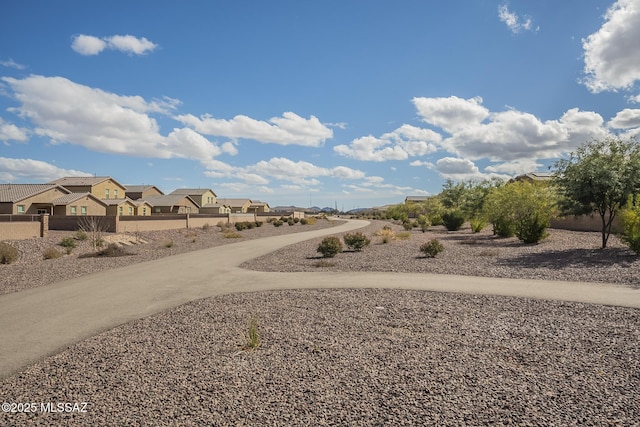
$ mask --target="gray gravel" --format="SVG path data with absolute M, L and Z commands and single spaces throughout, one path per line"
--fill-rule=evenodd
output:
M 504 297 L 430 293 L 413 290 L 337 290 L 275 291 L 228 295 L 197 301 L 157 315 L 129 323 L 72 346 L 0 383 L 0 394 L 5 402 L 87 402 L 87 413 L 51 414 L 1 413 L 0 425 L 254 425 L 638 425 L 640 422 L 640 309 Z M 361 253 L 345 252 L 332 259 L 333 266 L 315 267 L 317 241 L 305 242 L 246 264 L 253 268 L 283 271 L 332 270 L 421 271 L 445 273 L 604 281 L 637 285 L 639 260 L 612 236 L 611 249 L 597 250 L 599 234 L 551 230 L 551 236 L 539 245 L 522 245 L 513 239 L 494 239 L 489 232 L 473 236 L 467 231 L 449 233 L 436 228 L 429 233 L 413 232 L 410 239 L 382 245 L 376 240 Z M 417 246 L 434 236 L 443 242 L 446 251 L 434 259 L 421 258 Z M 245 350 L 247 322 L 250 317 L 257 318 L 262 345 L 254 351 Z M 165 248 L 156 240 L 146 246 L 157 253 L 179 247 Z M 377 222 L 364 231 L 371 234 L 383 225 Z
M 322 239 L 309 240 L 244 263 L 241 267 L 262 271 L 300 272 L 305 271 L 367 271 L 454 274 L 473 276 L 613 283 L 640 287 L 640 256 L 635 254 L 614 235 L 610 237 L 608 247 L 604 250 L 600 249 L 600 232 L 579 232 L 549 229 L 549 236 L 538 244 L 525 245 L 516 238 L 500 238 L 492 235 L 491 226 L 474 235 L 468 227 L 456 232 L 449 232 L 443 227 L 432 227 L 425 234 L 414 228 L 407 240 L 393 240 L 386 244 L 381 244 L 381 239 L 374 234 L 389 222 L 375 221 L 362 231 L 371 239 L 371 244 L 360 252 L 345 250 L 334 258 L 322 260 L 316 250 Z M 435 258 L 425 258 L 419 249 L 420 245 L 432 239 L 437 239 L 444 245 L 444 251 Z M 391 226 L 397 234 L 405 231 L 400 225 Z
M 198 301 L 158 315 L 130 323 L 83 342 L 1 383 L 0 393 L 5 401 L 38 402 L 88 402 L 87 414 L 2 414 L 0 424 L 10 425 L 272 425 L 636 425 L 640 419 L 640 311 L 632 309 L 550 301 L 395 290 L 296 290 L 229 295 Z M 248 320 L 252 316 L 258 319 L 261 344 L 255 351 L 242 350 Z

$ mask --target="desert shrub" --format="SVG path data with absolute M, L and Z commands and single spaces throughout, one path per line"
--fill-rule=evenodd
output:
M 396 238 L 395 232 L 389 226 L 385 225 L 384 227 L 377 231 L 376 231 L 375 235 L 381 237 L 381 240 L 383 244 L 389 243 L 392 240 Z
M 318 247 L 317 252 L 321 253 L 324 258 L 331 258 L 343 251 L 343 246 L 341 242 L 337 237 L 333 236 L 328 237 L 324 238 Z
M 487 222 L 484 218 L 477 216 L 470 219 L 470 225 L 473 233 L 478 233 L 484 229 L 488 223 Z
M 203 232 L 207 232 L 209 231 L 211 227 L 209 223 L 206 223 L 201 227 Z
M 511 237 L 515 235 L 515 223 L 508 216 L 504 215 L 498 217 L 493 220 L 493 233 L 498 236 L 503 237 Z
M 234 225 L 237 231 L 240 231 L 244 230 L 248 227 L 246 222 L 236 222 Z
M 101 250 L 96 253 L 97 256 L 111 257 L 115 257 L 129 255 L 131 254 L 124 249 L 124 248 L 115 243 L 111 243 L 105 248 Z
M 222 229 L 226 228 L 227 224 L 225 221 L 220 220 L 216 225 L 218 227 L 222 230 Z
M 255 227 L 261 227 L 263 224 L 264 223 L 260 221 L 256 221 L 255 223 Z
M 630 201 L 622 212 L 621 216 L 623 228 L 623 232 L 620 239 L 632 249 L 636 254 L 640 254 L 640 203 L 636 203 L 635 205 Z
M 240 238 L 243 236 L 239 233 L 234 231 L 227 231 L 229 232 L 225 232 L 223 235 L 224 238 Z
M 442 214 L 442 220 L 444 224 L 448 231 L 456 231 L 460 229 L 463 224 L 465 220 L 463 213 L 459 210 L 450 210 Z
M 423 233 L 427 231 L 429 226 L 431 225 L 431 222 L 429 218 L 425 215 L 419 215 L 416 222 Z
M 405 219 L 402 224 L 404 229 L 407 231 L 410 231 L 414 227 L 413 222 L 409 221 L 411 220 Z
M 530 213 L 530 214 L 519 219 L 516 224 L 516 235 L 522 242 L 527 244 L 536 243 L 548 236 L 546 230 L 549 225 L 549 220 L 543 218 L 537 213 Z
M 17 260 L 19 255 L 18 250 L 13 246 L 9 244 L 4 242 L 0 242 L 0 264 L 10 264 Z
M 76 243 L 74 238 L 70 237 L 64 237 L 59 244 L 61 246 L 70 249 L 72 249 L 76 247 Z
M 49 248 L 43 252 L 43 257 L 45 260 L 52 259 L 56 259 L 62 257 L 63 255 L 62 253 L 53 247 Z
M 283 225 L 284 223 L 284 222 L 280 220 L 277 220 L 273 222 L 273 224 L 275 227 L 279 227 Z
M 295 223 L 292 219 L 289 219 L 288 218 L 287 223 L 289 226 L 293 226 Z
M 312 225 L 316 224 L 316 218 L 314 217 L 310 217 L 306 219 L 308 225 Z
M 293 219 L 293 220 L 296 224 L 300 222 L 300 219 L 296 217 L 296 218 Z
M 366 246 L 370 245 L 370 239 L 366 235 L 361 232 L 356 232 L 354 233 L 349 233 L 344 235 L 343 239 L 346 245 L 351 249 L 355 251 L 360 251 Z
M 300 224 L 305 225 L 309 224 L 308 223 L 308 220 L 306 218 L 302 218 L 301 220 L 300 218 Z
M 75 234 L 75 238 L 80 241 L 84 241 L 88 239 L 88 234 L 83 230 L 77 230 Z
M 437 239 L 433 239 L 425 243 L 420 246 L 420 250 L 426 257 L 430 257 L 432 258 L 444 250 L 443 246 Z

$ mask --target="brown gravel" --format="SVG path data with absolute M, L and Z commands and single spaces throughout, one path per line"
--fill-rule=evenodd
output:
M 198 301 L 124 325 L 77 344 L 0 383 L 0 395 L 5 402 L 63 402 L 87 402 L 87 413 L 1 413 L 0 425 L 174 425 L 249 425 L 253 426 L 324 425 L 637 425 L 640 418 L 640 310 L 589 304 L 491 296 L 479 296 L 400 290 L 336 290 L 272 291 L 227 295 Z M 336 270 L 419 271 L 582 280 L 624 283 L 636 286 L 640 261 L 612 236 L 611 249 L 598 250 L 599 234 L 551 230 L 551 236 L 540 245 L 523 245 L 512 239 L 495 239 L 487 232 L 475 236 L 465 230 L 451 234 L 436 228 L 428 233 L 413 231 L 410 239 L 382 245 L 375 240 L 360 253 L 346 252 L 329 261 L 335 265 L 315 268 L 317 241 L 304 242 L 248 263 L 248 267 L 281 271 Z M 248 318 L 257 318 L 262 345 L 254 351 L 243 350 Z M 434 259 L 423 259 L 416 248 L 431 237 L 441 240 L 446 250 Z M 158 239 L 147 245 L 157 254 L 189 246 L 187 236 L 176 233 L 173 248 L 165 248 Z M 383 225 L 377 222 L 364 231 L 370 235 Z M 206 241 L 216 238 L 205 234 L 195 237 Z M 134 247 L 140 254 L 144 245 Z

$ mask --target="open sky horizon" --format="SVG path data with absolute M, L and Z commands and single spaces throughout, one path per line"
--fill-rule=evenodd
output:
M 216 1 L 114 0 L 110 2 L 11 0 L 0 2 L 0 183 L 44 183 L 63 176 L 111 176 L 123 184 L 154 184 L 166 193 L 185 187 L 211 188 L 220 198 L 248 197 L 275 205 L 328 206 L 347 210 L 402 202 L 407 195 L 439 194 L 446 179 L 465 181 L 543 171 L 583 143 L 612 136 L 627 138 L 640 136 L 640 0 L 495 1 L 351 0 Z

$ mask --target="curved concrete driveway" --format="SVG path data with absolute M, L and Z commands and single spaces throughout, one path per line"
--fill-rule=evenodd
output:
M 278 289 L 335 287 L 362 288 L 396 288 L 540 298 L 596 303 L 640 308 L 640 290 L 622 286 L 565 282 L 502 279 L 444 275 L 397 273 L 273 273 L 250 271 L 237 268 L 242 262 L 273 251 L 284 246 L 325 235 L 346 232 L 366 226 L 369 222 L 352 220 L 344 224 L 331 228 L 235 243 L 101 272 L 37 288 L 0 296 L 0 378 L 4 378 L 49 355 L 54 354 L 74 343 L 124 323 L 160 312 L 197 299 L 229 293 Z

